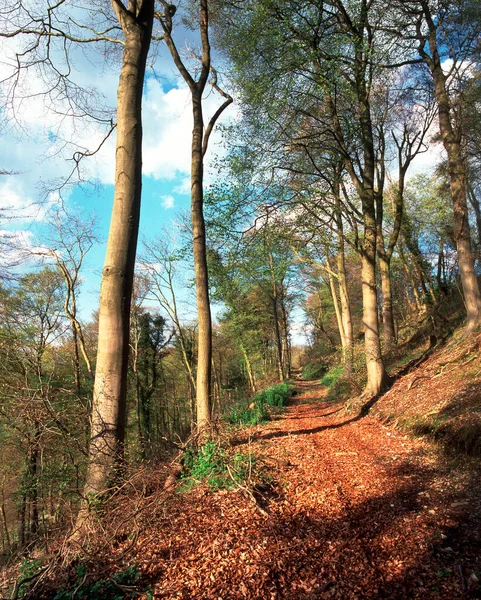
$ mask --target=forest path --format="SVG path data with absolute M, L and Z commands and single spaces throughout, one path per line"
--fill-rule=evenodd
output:
M 479 474 L 471 469 L 454 469 L 452 463 L 436 454 L 428 443 L 405 435 L 368 416 L 360 417 L 346 415 L 342 407 L 323 401 L 325 391 L 320 384 L 298 382 L 298 393 L 282 416 L 266 425 L 243 431 L 238 450 L 255 452 L 268 465 L 272 483 L 257 495 L 257 504 L 245 493 L 195 491 L 175 504 L 161 540 L 156 536 L 157 552 L 145 564 L 158 597 L 169 598 L 323 599 L 331 598 L 448 599 L 481 597 L 477 577 L 481 578 Z

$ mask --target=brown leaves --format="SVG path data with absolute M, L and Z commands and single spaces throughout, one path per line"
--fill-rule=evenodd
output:
M 111 544 L 110 557 L 101 557 L 113 569 L 122 570 L 126 564 L 138 564 L 143 586 L 152 585 L 155 599 L 276 600 L 407 598 L 427 600 L 437 598 L 479 597 L 479 575 L 481 571 L 480 498 L 475 494 L 480 478 L 474 471 L 456 469 L 433 452 L 425 441 L 412 439 L 370 417 L 358 418 L 355 414 L 347 415 L 322 401 L 322 389 L 304 389 L 298 405 L 291 406 L 279 420 L 248 431 L 244 443 L 238 440 L 235 450 L 252 452 L 259 457 L 265 480 L 257 489 L 211 492 L 199 486 L 187 494 L 165 493 L 164 482 L 168 474 L 167 468 L 149 497 L 133 501 L 126 494 L 114 515 L 129 520 L 129 511 L 136 511 L 135 524 L 139 533 L 134 544 Z M 393 402 L 401 402 L 398 392 L 392 392 Z
M 289 409 L 282 418 L 268 426 L 253 429 L 249 450 L 263 456 L 268 477 L 273 480 L 257 498 L 267 510 L 268 516 L 259 513 L 251 499 L 241 491 L 209 494 L 199 488 L 187 495 L 173 497 L 170 516 L 162 523 L 147 545 L 139 545 L 136 559 L 147 581 L 153 582 L 157 597 L 177 599 L 245 599 L 377 598 L 457 598 L 462 591 L 456 564 L 462 560 L 471 591 L 475 580 L 468 577 L 479 568 L 479 558 L 451 539 L 451 531 L 462 529 L 466 514 L 459 491 L 467 479 L 451 480 L 449 471 L 432 455 L 423 442 L 409 439 L 373 419 L 357 419 L 332 410 L 332 406 L 320 404 L 300 404 Z M 160 552 L 150 551 L 148 565 L 141 562 L 153 544 Z M 453 552 L 441 552 L 444 547 L 452 547 Z

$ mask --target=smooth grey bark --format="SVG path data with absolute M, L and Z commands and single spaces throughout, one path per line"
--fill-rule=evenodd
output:
M 344 376 L 347 380 L 352 376 L 354 359 L 353 352 L 354 341 L 349 291 L 347 282 L 345 256 L 345 245 L 340 196 L 340 179 L 335 182 L 334 190 L 335 204 L 335 215 L 337 234 L 337 276 L 339 284 L 340 311 L 341 317 L 341 324 L 340 331 L 342 339 L 343 360 L 344 368 Z
M 118 0 L 112 0 L 112 6 L 124 33 L 124 48 L 117 97 L 117 133 L 114 200 L 100 295 L 98 347 L 92 411 L 88 465 L 84 493 L 85 498 L 104 491 L 115 474 L 117 465 L 122 461 L 126 419 L 126 396 L 131 302 L 140 213 L 142 170 L 142 95 L 147 57 L 151 41 L 154 9 L 154 0 L 130 1 L 127 7 Z M 81 525 L 82 511 L 78 518 Z
M 358 23 L 354 23 L 350 18 L 346 4 L 340 0 L 335 0 L 334 4 L 338 10 L 339 19 L 344 32 L 352 42 L 353 48 L 352 64 L 353 74 L 351 86 L 357 109 L 356 119 L 360 134 L 360 153 L 362 164 L 359 157 L 354 158 L 346 145 L 343 127 L 339 118 L 335 95 L 332 88 L 326 86 L 325 91 L 332 118 L 332 124 L 340 154 L 343 158 L 345 167 L 360 199 L 364 233 L 364 237 L 360 245 L 363 309 L 363 322 L 365 341 L 365 356 L 367 371 L 367 381 L 365 391 L 366 396 L 376 396 L 388 387 L 389 379 L 382 357 L 379 330 L 376 269 L 377 233 L 375 191 L 375 172 L 376 160 L 374 146 L 374 137 L 371 110 L 371 97 L 372 69 L 371 56 L 373 39 L 371 36 L 372 26 L 369 22 L 370 3 L 364 0 L 359 3 Z
M 375 159 L 372 126 L 368 92 L 365 81 L 361 75 L 357 82 L 357 91 L 359 110 L 359 118 L 363 156 L 364 161 L 362 175 L 362 180 L 356 173 L 351 157 L 345 153 L 345 166 L 361 200 L 362 214 L 364 230 L 364 238 L 360 247 L 363 308 L 363 322 L 365 341 L 365 356 L 367 372 L 367 381 L 365 391 L 366 396 L 376 396 L 388 387 L 389 380 L 382 357 L 379 330 L 376 270 L 377 226 L 375 208 L 374 175 L 375 169 Z M 334 126 L 340 139 L 342 139 L 342 130 L 333 98 L 331 96 L 330 103 Z M 362 59 L 358 56 L 357 60 L 361 63 Z

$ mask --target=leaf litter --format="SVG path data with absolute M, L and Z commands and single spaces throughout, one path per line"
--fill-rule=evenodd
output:
M 337 406 L 324 401 L 321 388 L 299 381 L 299 394 L 280 418 L 265 425 L 241 431 L 236 450 L 257 453 L 268 467 L 268 484 L 255 494 L 257 501 L 240 490 L 211 492 L 201 486 L 186 494 L 172 494 L 161 516 L 150 515 L 128 557 L 137 564 L 144 582 L 150 583 L 154 598 L 181 599 L 302 599 L 399 598 L 428 599 L 481 598 L 481 539 L 478 465 L 456 465 L 435 450 L 428 441 L 409 437 L 374 418 L 348 415 Z

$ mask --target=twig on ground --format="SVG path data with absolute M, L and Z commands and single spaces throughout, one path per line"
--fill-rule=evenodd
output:
M 226 464 L 227 470 L 231 478 L 235 485 L 239 490 L 244 492 L 253 502 L 260 513 L 267 517 L 269 516 L 269 513 L 260 506 L 258 502 L 253 493 L 249 489 L 242 485 L 237 481 L 233 475 L 231 470 L 228 464 Z

